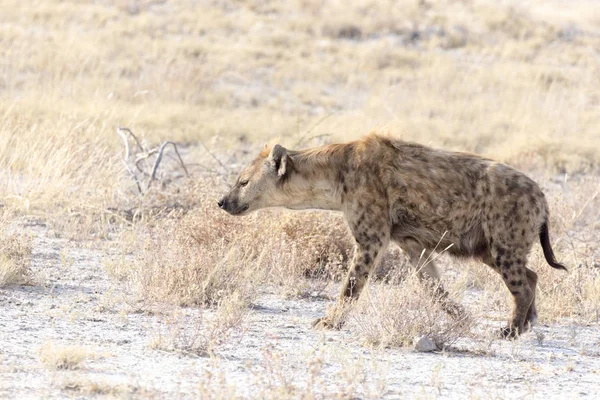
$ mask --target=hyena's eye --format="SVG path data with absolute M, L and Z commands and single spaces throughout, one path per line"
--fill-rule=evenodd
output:
M 240 181 L 239 185 L 242 187 L 243 187 L 247 185 L 249 181 L 247 180 L 242 180 L 244 181 Z

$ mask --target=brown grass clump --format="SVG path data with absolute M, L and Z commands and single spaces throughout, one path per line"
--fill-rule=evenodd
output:
M 0 286 L 19 284 L 27 284 L 30 280 L 30 271 L 29 266 L 31 257 L 32 247 L 31 239 L 25 236 L 13 234 L 8 234 L 4 232 L 0 231 Z
M 440 349 L 452 344 L 461 337 L 468 336 L 473 325 L 473 321 L 467 316 L 457 320 L 449 316 L 440 306 L 438 299 L 428 293 L 414 272 L 408 276 L 399 284 L 392 285 L 384 284 L 376 284 L 371 286 L 358 301 L 356 307 L 350 314 L 350 327 L 366 344 L 379 347 L 408 346 L 412 344 L 414 338 L 426 335 L 435 342 Z
M 41 362 L 46 366 L 53 369 L 67 369 L 69 370 L 78 369 L 83 361 L 90 359 L 95 357 L 95 353 L 89 351 L 89 350 L 77 345 L 61 345 L 48 341 L 41 346 L 39 350 L 39 357 Z
M 181 305 L 216 305 L 224 298 L 238 291 L 248 302 L 253 296 L 252 270 L 245 265 L 248 249 L 235 245 L 236 234 L 247 224 L 247 220 L 237 220 L 227 216 L 207 199 L 199 208 L 181 219 L 165 219 L 149 230 L 148 235 L 131 268 L 129 279 L 139 294 L 146 299 L 165 301 Z
M 287 297 L 303 297 L 309 295 L 321 294 L 330 282 L 338 280 L 345 274 L 353 251 L 352 242 L 342 217 L 333 213 L 273 211 L 264 213 L 260 220 L 264 223 L 257 238 L 250 233 L 244 240 L 246 246 L 253 247 L 260 251 L 254 260 L 257 270 L 262 272 L 263 282 L 277 285 L 281 293 Z M 262 241 L 256 241 L 259 236 Z

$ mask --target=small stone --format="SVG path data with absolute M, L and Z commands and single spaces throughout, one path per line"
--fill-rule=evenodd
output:
M 438 349 L 436 343 L 431 339 L 427 336 L 422 336 L 420 337 L 415 337 L 413 341 L 413 345 L 415 350 L 421 352 L 430 352 Z

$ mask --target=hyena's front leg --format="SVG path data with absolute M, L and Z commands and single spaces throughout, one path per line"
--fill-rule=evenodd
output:
M 358 298 L 369 277 L 370 273 L 375 269 L 388 247 L 390 235 L 389 221 L 385 214 L 386 207 L 372 204 L 369 208 L 354 215 L 347 216 L 347 220 L 356 241 L 354 256 L 348 273 L 343 283 L 337 305 L 329 312 L 327 317 L 317 320 L 313 326 L 319 328 L 339 329 L 343 325 L 345 311 L 350 301 Z

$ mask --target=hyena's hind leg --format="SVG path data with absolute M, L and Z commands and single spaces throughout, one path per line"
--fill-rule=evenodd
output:
M 509 248 L 508 246 L 494 243 L 488 256 L 484 258 L 484 262 L 500 274 L 505 284 L 511 293 L 513 297 L 514 302 L 512 314 L 506 327 L 501 330 L 501 335 L 506 338 L 514 338 L 526 332 L 535 321 L 537 314 L 535 307 L 535 287 L 537 283 L 537 274 L 526 267 L 526 259 L 528 251 L 520 247 Z
M 536 273 L 530 269 L 526 268 L 527 281 L 529 285 L 533 292 L 533 300 L 531 304 L 527 313 L 526 318 L 525 325 L 526 323 L 526 328 L 531 328 L 536 324 L 538 316 L 535 304 L 536 298 L 536 290 L 538 277 Z
M 411 240 L 398 243 L 398 244 L 408 256 L 413 266 L 417 271 L 417 275 L 422 284 L 435 296 L 443 310 L 455 319 L 460 319 L 465 317 L 465 309 L 459 304 L 452 300 L 449 294 L 442 285 L 439 272 L 434 261 L 425 259 L 423 247 Z

